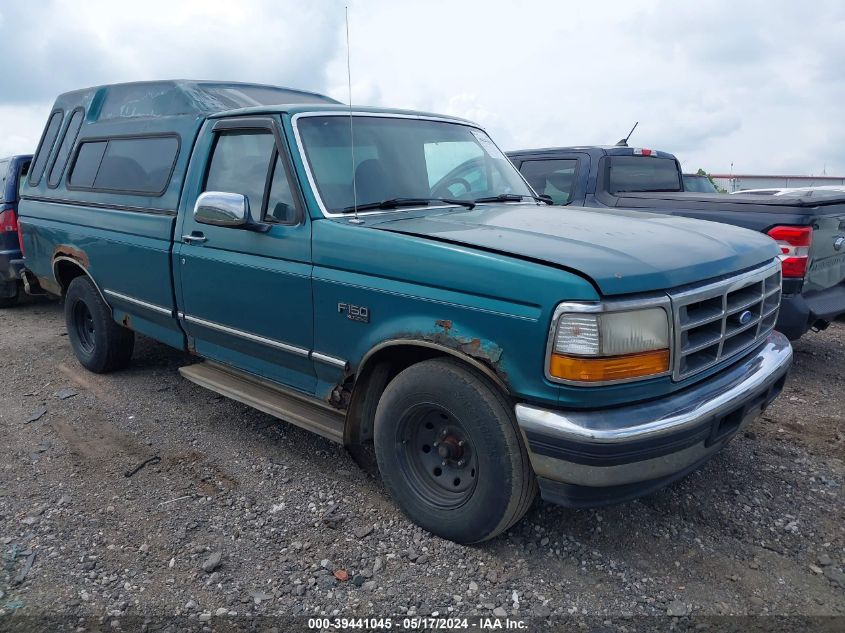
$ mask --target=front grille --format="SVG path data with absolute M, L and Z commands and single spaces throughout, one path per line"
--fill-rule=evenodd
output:
M 775 260 L 768 266 L 698 287 L 680 289 L 670 293 L 674 318 L 674 342 L 673 379 L 677 381 L 692 376 L 748 349 L 766 337 L 773 329 L 777 319 L 781 296 L 781 269 L 779 260 Z

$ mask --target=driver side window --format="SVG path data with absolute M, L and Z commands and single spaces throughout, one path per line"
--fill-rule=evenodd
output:
M 206 179 L 204 191 L 212 191 L 244 194 L 248 200 L 252 216 L 257 219 L 261 217 L 264 204 L 264 194 L 271 160 L 275 151 L 274 136 L 270 133 L 258 133 L 250 131 L 246 133 L 237 132 L 220 134 L 216 141 Z

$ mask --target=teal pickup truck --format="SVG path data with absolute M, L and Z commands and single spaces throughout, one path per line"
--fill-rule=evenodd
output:
M 374 453 L 386 489 L 409 518 L 433 533 L 465 544 L 491 538 L 518 522 L 539 491 L 550 502 L 579 507 L 624 501 L 658 489 L 703 464 L 779 394 L 793 356 L 789 342 L 775 330 L 781 291 L 780 249 L 765 235 L 727 225 L 618 209 L 560 209 L 546 206 L 482 129 L 466 120 L 414 112 L 344 106 L 324 96 L 270 86 L 186 81 L 161 81 L 97 87 L 59 95 L 46 125 L 19 206 L 28 288 L 63 296 L 69 338 L 80 364 L 95 373 L 119 369 L 130 361 L 136 332 L 203 358 L 180 370 L 186 379 L 344 444 L 361 460 Z

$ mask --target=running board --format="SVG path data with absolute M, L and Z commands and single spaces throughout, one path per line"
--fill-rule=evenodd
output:
M 199 363 L 179 368 L 180 374 L 188 380 L 208 389 L 339 443 L 343 443 L 345 418 L 343 413 L 319 401 L 286 389 L 268 381 L 263 380 L 246 373 L 209 361 Z

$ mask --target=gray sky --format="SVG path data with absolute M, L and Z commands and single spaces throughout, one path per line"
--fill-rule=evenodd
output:
M 33 151 L 55 95 L 64 91 L 97 84 L 158 78 L 227 79 L 270 83 L 324 92 L 343 101 L 347 101 L 344 5 L 350 6 L 353 103 L 419 109 L 462 116 L 482 123 L 504 149 L 562 145 L 615 143 L 639 120 L 632 144 L 675 152 L 689 171 L 700 167 L 715 172 L 760 173 L 845 174 L 845 2 L 837 0 L 798 3 L 790 0 L 681 2 L 675 0 L 567 1 L 316 0 L 312 2 L 271 0 L 150 0 L 130 4 L 102 0 L 0 4 L 0 32 L 6 53 L 0 72 L 0 155 Z

